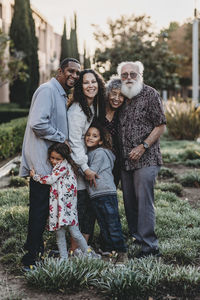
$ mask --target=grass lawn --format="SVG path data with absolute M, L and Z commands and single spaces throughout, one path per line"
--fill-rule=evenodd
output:
M 163 138 L 161 145 L 164 161 L 168 165 L 159 177 L 155 189 L 156 231 L 159 239 L 160 249 L 163 255 L 158 259 L 151 257 L 139 260 L 134 258 L 140 248 L 133 244 L 128 235 L 128 230 L 123 207 L 122 192 L 118 190 L 119 200 L 119 207 L 123 231 L 126 237 L 129 248 L 129 262 L 125 265 L 117 265 L 112 261 L 99 261 L 84 259 L 71 259 L 68 263 L 53 259 L 47 259 L 48 250 L 56 247 L 54 234 L 45 233 L 46 247 L 45 265 L 38 265 L 37 269 L 25 274 L 28 284 L 48 292 L 58 292 L 67 293 L 74 291 L 93 288 L 101 294 L 103 298 L 116 299 L 144 299 L 148 296 L 158 299 L 162 299 L 166 296 L 182 297 L 179 299 L 194 299 L 200 292 L 200 209 L 191 207 L 188 200 L 184 196 L 184 186 L 180 176 L 173 172 L 172 167 L 178 163 L 184 164 L 187 159 L 191 161 L 200 159 L 198 155 L 200 151 L 200 144 L 187 141 L 171 141 Z M 1 234 L 0 241 L 1 263 L 10 271 L 16 270 L 20 273 L 20 260 L 23 253 L 22 247 L 26 236 L 28 213 L 28 187 L 20 187 L 0 190 L 0 228 Z M 198 175 L 199 169 L 185 166 L 185 175 L 192 172 Z M 98 234 L 98 227 L 95 233 L 95 240 Z M 187 181 L 192 182 L 191 176 Z M 169 178 L 165 175 L 170 173 Z

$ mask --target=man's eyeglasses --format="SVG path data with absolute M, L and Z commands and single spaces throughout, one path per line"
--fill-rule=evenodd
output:
M 124 72 L 126 73 L 122 73 L 121 76 L 123 79 L 127 79 L 128 77 L 129 74 L 131 78 L 131 79 L 135 79 L 138 75 L 138 74 L 134 72 L 129 72 L 131 73 Z

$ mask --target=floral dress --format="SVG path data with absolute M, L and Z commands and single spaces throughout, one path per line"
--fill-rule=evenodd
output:
M 68 160 L 64 160 L 55 166 L 52 171 L 52 175 L 41 176 L 37 174 L 34 175 L 33 179 L 41 183 L 42 184 L 46 184 L 51 185 L 50 191 L 49 210 L 49 218 L 48 231 L 54 231 L 59 229 L 63 226 L 74 225 L 78 225 L 77 206 L 77 182 L 76 177 L 71 166 L 67 161 Z

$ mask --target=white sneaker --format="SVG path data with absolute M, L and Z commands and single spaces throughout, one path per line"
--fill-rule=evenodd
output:
M 99 248 L 98 252 L 101 253 L 102 256 L 110 256 L 113 254 L 111 252 L 107 251 L 103 251 L 103 250 Z
M 96 259 L 101 259 L 101 255 L 96 253 L 96 252 L 89 247 L 88 248 L 85 254 L 86 257 Z
M 73 252 L 71 249 L 70 254 L 70 256 L 77 257 L 82 257 L 83 255 L 83 253 L 81 249 L 80 248 L 76 248 Z

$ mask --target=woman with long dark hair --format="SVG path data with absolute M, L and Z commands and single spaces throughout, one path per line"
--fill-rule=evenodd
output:
M 76 164 L 79 166 L 82 173 L 78 177 L 78 200 L 77 204 L 79 223 L 80 229 L 87 241 L 93 233 L 95 218 L 94 212 L 86 189 L 85 179 L 86 180 L 90 181 L 90 184 L 96 185 L 97 174 L 89 168 L 88 164 L 87 150 L 84 141 L 85 134 L 94 119 L 98 119 L 103 124 L 105 117 L 105 84 L 103 78 L 95 71 L 91 69 L 86 69 L 80 73 L 80 77 L 78 82 L 74 89 L 73 98 L 73 102 L 68 111 L 69 133 L 69 140 L 72 151 L 72 157 Z M 72 250 L 76 249 L 75 246 L 72 242 Z

